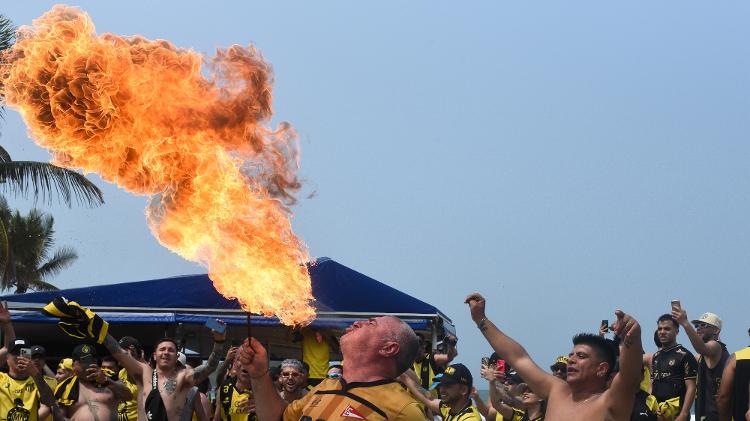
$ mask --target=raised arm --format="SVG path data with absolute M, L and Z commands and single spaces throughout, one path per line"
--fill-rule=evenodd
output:
M 687 335 L 695 351 L 704 357 L 707 358 L 708 362 L 714 363 L 720 357 L 722 348 L 718 342 L 714 340 L 708 342 L 704 342 L 702 337 L 697 332 L 689 321 L 686 311 L 682 309 L 677 310 L 673 308 L 672 316 L 682 327 L 684 331 Z
M 59 406 L 56 401 L 52 390 L 46 382 L 44 378 L 43 373 L 39 371 L 29 358 L 21 357 L 17 357 L 17 363 L 19 370 L 28 373 L 32 378 L 37 388 L 40 398 L 40 407 L 38 413 L 39 419 L 45 419 L 51 411 L 54 421 L 69 421 L 65 415 L 63 410 Z
M 200 384 L 204 380 L 218 367 L 220 358 L 223 352 L 223 349 L 226 336 L 225 332 L 219 332 L 212 330 L 214 344 L 211 352 L 206 362 L 192 370 L 187 372 L 186 377 L 186 387 Z M 225 322 L 218 321 L 222 324 Z
M 483 417 L 487 420 L 495 420 L 497 412 L 492 405 L 483 401 L 477 392 L 476 388 L 472 388 L 470 396 L 474 401 L 477 409 Z
M 632 411 L 633 402 L 638 385 L 642 378 L 643 360 L 643 351 L 641 337 L 641 329 L 639 324 L 634 318 L 618 309 L 615 313 L 617 319 L 612 328 L 613 332 L 620 338 L 620 351 L 619 364 L 620 370 L 613 380 L 610 388 L 607 392 L 607 404 L 615 419 L 626 419 Z
M 10 345 L 15 339 L 15 334 L 9 311 L 6 302 L 2 302 L 0 305 L 0 326 L 2 327 L 3 335 L 3 346 L 0 350 L 0 367 L 6 365 L 6 359 Z
M 481 332 L 492 347 L 499 355 L 503 359 L 510 363 L 533 390 L 545 399 L 549 398 L 552 389 L 557 384 L 561 385 L 565 382 L 549 374 L 536 365 L 527 352 L 521 345 L 498 329 L 498 327 L 487 318 L 485 312 L 485 300 L 478 292 L 468 296 L 465 301 L 469 305 L 472 318 Z
M 130 353 L 123 349 L 117 340 L 108 333 L 103 344 L 112 356 L 117 360 L 120 365 L 127 370 L 129 376 L 137 382 L 142 382 L 144 369 L 149 367 L 144 363 L 140 362 L 130 355 Z
M 440 400 L 432 398 L 430 392 L 423 388 L 418 379 L 415 372 L 411 369 L 408 369 L 397 378 L 400 381 L 407 387 L 413 396 L 435 414 L 440 414 Z
M 253 394 L 256 404 L 256 412 L 259 421 L 280 421 L 287 405 L 285 401 L 281 398 L 274 385 L 269 374 L 269 368 L 267 352 L 260 342 L 253 338 L 249 338 L 241 347 L 238 356 L 242 365 L 250 374 Z

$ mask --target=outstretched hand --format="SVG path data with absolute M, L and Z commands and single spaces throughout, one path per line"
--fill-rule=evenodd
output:
M 9 311 L 7 307 L 7 302 L 0 302 L 0 323 L 2 324 L 6 324 L 10 322 L 11 320 L 11 316 Z
M 485 308 L 486 302 L 484 298 L 478 293 L 473 293 L 466 297 L 465 302 L 469 305 L 471 316 L 474 322 L 478 323 L 485 318 Z
M 266 350 L 259 341 L 252 337 L 245 340 L 239 350 L 238 356 L 240 364 L 246 369 L 252 378 L 257 378 L 263 376 L 268 372 L 269 368 L 267 351 Z
M 618 309 L 614 312 L 617 318 L 612 327 L 612 330 L 616 335 L 622 339 L 624 344 L 628 347 L 632 340 L 636 339 L 640 340 L 641 330 L 639 323 L 631 316 Z

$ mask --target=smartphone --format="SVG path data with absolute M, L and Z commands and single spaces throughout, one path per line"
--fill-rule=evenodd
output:
M 481 359 L 481 363 L 482 367 L 489 367 L 490 363 L 490 359 L 488 357 L 484 357 Z
M 212 330 L 215 331 L 220 334 L 224 333 L 227 325 L 220 323 L 217 319 L 209 318 L 206 321 L 205 326 L 206 326 Z
M 497 360 L 496 365 L 496 370 L 504 374 L 506 370 L 506 364 L 505 360 L 499 359 L 501 360 Z
M 610 330 L 609 329 L 609 324 L 608 320 L 604 319 L 601 322 L 601 328 L 602 328 L 606 331 Z
M 22 357 L 30 359 L 31 357 L 31 348 L 21 348 L 19 354 Z
M 672 311 L 679 311 L 681 308 L 681 304 L 679 300 L 673 300 L 672 299 L 671 304 Z

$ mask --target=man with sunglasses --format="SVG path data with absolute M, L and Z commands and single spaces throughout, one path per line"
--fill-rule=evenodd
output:
M 716 401 L 724 368 L 730 356 L 725 344 L 721 342 L 719 337 L 722 326 L 722 321 L 716 314 L 708 312 L 703 314 L 697 319 L 690 322 L 684 308 L 673 308 L 672 316 L 683 328 L 697 354 L 699 354 L 697 383 L 696 406 L 696 421 L 719 421 L 719 416 Z

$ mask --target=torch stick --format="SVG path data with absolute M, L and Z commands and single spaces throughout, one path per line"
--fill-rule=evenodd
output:
M 249 342 L 252 335 L 251 330 L 251 313 L 249 312 L 246 313 L 247 317 L 247 330 L 248 342 Z

